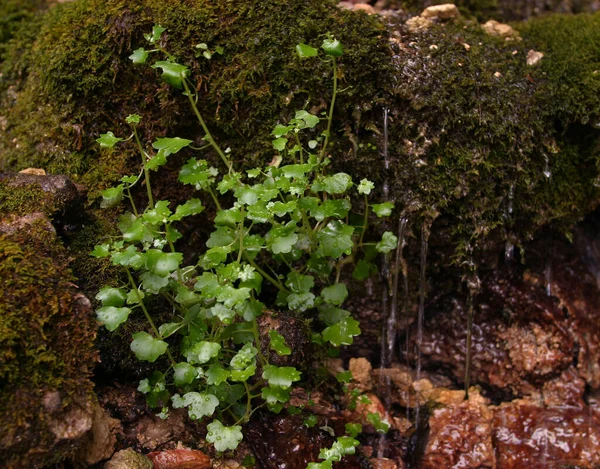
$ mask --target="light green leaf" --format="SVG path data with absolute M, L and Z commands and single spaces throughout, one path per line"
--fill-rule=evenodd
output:
M 127 116 L 125 120 L 127 124 L 136 124 L 140 123 L 141 119 L 141 116 L 137 114 L 131 114 Z
M 328 38 L 323 40 L 321 47 L 325 52 L 328 55 L 336 57 L 339 57 L 343 55 L 343 49 L 342 45 L 338 39 L 332 38 Z
M 314 286 L 314 277 L 307 275 L 303 275 L 293 270 L 288 274 L 285 285 L 294 293 L 305 293 L 310 291 Z
M 111 208 L 117 206 L 123 199 L 123 192 L 124 188 L 123 183 L 117 186 L 103 191 L 102 196 L 103 199 L 101 203 L 101 208 Z
M 233 369 L 240 370 L 246 369 L 250 365 L 254 364 L 255 360 L 254 358 L 258 352 L 256 348 L 251 345 L 252 344 L 247 343 L 242 347 L 230 361 L 230 365 Z
M 154 338 L 149 334 L 143 331 L 133 334 L 134 339 L 130 347 L 131 349 L 139 360 L 154 362 L 158 357 L 166 352 L 168 345 L 167 343 L 159 339 Z
M 345 224 L 337 220 L 332 220 L 324 228 L 316 234 L 320 244 L 317 253 L 322 256 L 329 256 L 334 258 L 338 258 L 343 254 L 351 254 L 353 246 L 352 235 L 354 231 L 353 227 Z
M 219 403 L 219 399 L 213 394 L 194 392 L 188 392 L 182 396 L 175 394 L 172 398 L 172 403 L 174 408 L 180 408 L 187 407 L 190 418 L 194 420 L 198 420 L 205 416 L 212 416 Z
M 321 296 L 326 302 L 334 305 L 339 306 L 345 301 L 348 296 L 348 291 L 346 285 L 342 283 L 337 283 L 331 286 L 323 288 L 321 292 Z
M 318 55 L 318 50 L 310 46 L 303 43 L 299 43 L 301 44 L 296 45 L 296 51 L 299 57 L 302 58 L 314 57 Z
M 345 436 L 341 436 L 334 442 L 331 448 L 325 448 L 320 451 L 319 458 L 331 461 L 339 462 L 346 455 L 350 455 L 355 454 L 355 448 L 359 445 L 359 441 L 358 441 L 353 438 Z
M 137 48 L 128 58 L 135 64 L 144 64 L 146 61 L 148 57 L 148 52 L 143 48 Z
M 146 259 L 146 268 L 152 273 L 161 277 L 166 277 L 178 268 L 183 258 L 183 254 L 178 252 L 165 252 L 154 249 L 148 249 L 145 255 Z
M 376 431 L 383 434 L 387 433 L 391 425 L 386 421 L 382 419 L 380 413 L 374 412 L 376 413 L 367 413 L 367 421 L 372 424 Z
M 96 311 L 97 317 L 100 322 L 103 323 L 107 330 L 112 331 L 116 330 L 119 326 L 121 324 L 127 321 L 128 317 L 131 312 L 131 308 L 124 307 L 106 306 L 100 308 Z
M 161 200 L 156 202 L 154 208 L 149 208 L 143 213 L 142 218 L 145 222 L 156 225 L 161 225 L 167 223 L 168 219 L 172 212 L 169 208 L 169 201 Z
M 340 219 L 344 219 L 351 208 L 351 204 L 349 200 L 345 199 L 328 199 L 320 205 L 310 210 L 310 215 L 318 221 L 321 221 L 328 217 Z
M 296 311 L 303 312 L 310 308 L 314 307 L 315 294 L 308 292 L 306 293 L 301 293 L 299 294 L 293 293 L 287 296 L 287 302 L 288 306 L 291 310 Z
M 262 377 L 267 380 L 270 386 L 275 387 L 279 387 L 286 389 L 290 387 L 294 381 L 300 381 L 301 373 L 293 367 L 280 367 L 268 364 L 264 366 Z
M 284 137 L 280 137 L 272 141 L 273 148 L 279 151 L 281 151 L 285 150 L 288 139 Z
M 101 301 L 102 306 L 111 306 L 120 307 L 124 305 L 126 300 L 126 293 L 122 289 L 110 287 L 103 287 L 95 296 L 96 300 Z
M 360 259 L 356 264 L 352 274 L 352 277 L 357 280 L 364 280 L 368 278 L 373 274 L 377 273 L 377 268 L 374 264 L 363 259 Z
M 160 338 L 163 339 L 167 338 L 176 332 L 183 327 L 183 323 L 172 322 L 170 323 L 165 323 L 160 326 L 159 329 Z
M 371 193 L 375 186 L 373 182 L 367 179 L 362 179 L 357 187 L 358 193 L 361 194 L 367 195 Z
M 144 165 L 147 170 L 158 171 L 159 167 L 164 166 L 167 162 L 167 156 L 163 150 L 159 150 L 156 154 L 146 161 Z
M 182 386 L 186 384 L 191 384 L 195 378 L 197 374 L 196 370 L 193 366 L 185 362 L 181 362 L 173 365 L 174 381 L 175 386 Z
M 269 333 L 270 342 L 270 346 L 278 355 L 282 356 L 286 356 L 291 354 L 291 350 L 287 344 L 283 336 L 278 332 L 272 329 Z
M 195 344 L 190 348 L 186 351 L 185 355 L 187 360 L 190 364 L 203 364 L 209 361 L 213 358 L 218 356 L 221 349 L 221 344 L 214 342 L 202 341 Z
M 294 126 L 286 126 L 279 124 L 277 124 L 271 134 L 277 138 L 281 137 L 285 135 L 294 128 L 292 127 Z
M 353 342 L 353 337 L 359 335 L 361 331 L 360 330 L 358 321 L 348 316 L 338 323 L 326 328 L 322 333 L 323 338 L 338 348 L 341 345 L 351 345 Z
M 313 169 L 315 165 L 309 164 L 294 164 L 290 165 L 281 166 L 281 170 L 284 176 L 288 178 L 303 178 L 307 172 L 309 172 Z
M 372 204 L 371 206 L 375 214 L 379 217 L 386 217 L 391 215 L 394 208 L 394 204 L 390 202 L 385 202 L 381 204 Z
M 140 276 L 142 283 L 143 288 L 147 291 L 151 293 L 158 294 L 160 290 L 168 285 L 169 281 L 168 277 L 159 276 L 153 273 L 149 272 L 143 272 Z
M 291 252 L 294 245 L 298 240 L 298 236 L 294 233 L 289 233 L 289 230 L 282 230 L 272 229 L 267 235 L 266 239 L 267 243 L 267 247 L 271 250 L 272 253 L 277 254 L 287 253 Z
M 217 169 L 213 167 L 209 167 L 206 160 L 198 160 L 193 158 L 188 160 L 179 173 L 179 181 L 185 184 L 195 185 L 197 189 L 205 189 L 213 184 L 218 173 Z
M 187 67 L 183 65 L 177 63 L 164 61 L 157 61 L 151 68 L 162 68 L 162 77 L 165 82 L 174 87 L 179 89 L 183 89 L 183 79 L 188 75 L 189 71 Z
M 188 199 L 184 204 L 177 206 L 175 214 L 171 215 L 170 221 L 176 221 L 180 220 L 185 217 L 199 214 L 203 212 L 204 208 L 201 201 L 197 198 Z
M 144 38 L 150 43 L 153 44 L 157 42 L 160 38 L 162 34 L 166 29 L 159 25 L 154 25 L 151 34 L 144 34 Z
M 115 144 L 123 140 L 124 139 L 116 137 L 112 131 L 108 131 L 108 132 L 104 134 L 100 134 L 100 137 L 95 141 L 100 144 L 101 147 L 110 148 L 114 147 Z
M 310 188 L 314 192 L 325 192 L 329 194 L 344 194 L 353 184 L 351 176 L 345 173 L 341 172 L 330 176 L 322 176 L 316 179 Z
M 210 315 L 214 317 L 218 317 L 220 321 L 226 324 L 230 324 L 235 317 L 236 313 L 232 309 L 227 307 L 220 303 L 218 303 L 210 309 Z
M 207 380 L 207 385 L 213 385 L 217 386 L 224 382 L 228 379 L 230 375 L 229 371 L 225 370 L 221 365 L 217 363 L 213 363 L 208 369 L 205 373 Z
M 208 431 L 206 439 L 209 443 L 212 443 L 217 451 L 235 450 L 243 438 L 241 430 L 241 426 L 236 425 L 229 427 L 224 426 L 219 420 L 215 420 L 206 426 Z
M 295 112 L 295 120 L 300 123 L 299 128 L 303 129 L 304 128 L 314 128 L 320 121 L 319 117 L 315 116 L 304 110 L 300 110 Z
M 95 257 L 100 258 L 106 257 L 110 255 L 110 249 L 109 251 L 110 245 L 108 244 L 103 244 L 99 245 L 96 245 L 93 250 L 90 254 Z
M 177 137 L 172 138 L 159 138 L 152 144 L 153 148 L 158 150 L 162 150 L 166 156 L 179 152 L 183 148 L 188 146 L 193 142 L 192 140 L 184 139 Z
M 376 244 L 376 248 L 378 252 L 383 253 L 388 253 L 393 250 L 397 248 L 398 238 L 391 232 L 387 231 L 383 233 L 382 240 Z
M 111 256 L 111 260 L 114 265 L 120 265 L 126 267 L 130 267 L 136 270 L 140 268 L 145 263 L 144 257 L 137 249 L 135 246 L 130 245 L 123 251 L 114 252 Z
M 237 370 L 235 369 L 230 371 L 230 377 L 231 381 L 238 382 L 243 382 L 247 381 L 250 377 L 254 376 L 256 372 L 256 365 L 251 365 L 243 370 Z
M 278 403 L 276 402 L 284 403 L 289 401 L 290 397 L 290 393 L 289 389 L 285 389 L 278 387 L 268 386 L 270 387 L 263 387 L 261 391 L 261 398 L 269 404 Z

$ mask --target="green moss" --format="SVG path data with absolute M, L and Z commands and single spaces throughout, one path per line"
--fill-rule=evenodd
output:
M 44 449 L 52 449 L 55 437 L 48 426 L 52 417 L 50 411 L 44 409 L 43 398 L 48 392 L 59 391 L 61 400 L 58 412 L 76 402 L 81 403 L 90 400 L 92 385 L 90 380 L 91 368 L 96 359 L 93 347 L 95 324 L 85 307 L 78 305 L 74 290 L 69 281 L 71 275 L 66 266 L 66 256 L 50 235 L 41 226 L 36 236 L 31 231 L 27 238 L 0 236 L 0 277 L 3 281 L 3 288 L 0 294 L 0 378 L 2 385 L 0 392 L 0 424 L 4 430 L 0 443 L 4 461 L 24 463 L 30 461 L 31 467 L 57 461 L 65 455 L 58 450 L 49 455 L 43 453 Z M 39 456 L 24 456 L 32 446 L 41 450 Z

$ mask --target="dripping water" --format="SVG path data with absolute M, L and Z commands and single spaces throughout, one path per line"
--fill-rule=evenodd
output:
M 422 354 L 421 350 L 423 339 L 424 310 L 426 290 L 426 265 L 428 245 L 428 241 L 430 232 L 431 222 L 424 221 L 422 225 L 421 234 L 420 270 L 419 287 L 419 299 L 417 319 L 417 337 L 416 342 L 417 352 L 416 375 L 416 381 L 421 380 L 422 358 Z M 420 412 L 420 406 L 418 404 L 415 411 L 415 433 L 419 432 L 421 423 Z
M 546 262 L 546 265 L 544 271 L 545 292 L 548 297 L 552 296 L 552 264 L 549 258 Z
M 475 265 L 471 259 L 469 264 L 473 271 L 467 282 L 468 291 L 467 308 L 467 333 L 466 346 L 465 369 L 465 400 L 469 399 L 470 378 L 472 357 L 472 336 L 474 317 L 474 302 L 480 286 L 480 281 L 475 269 L 476 269 Z
M 514 209 L 514 192 L 515 188 L 514 184 L 510 184 L 507 196 L 507 203 L 506 210 L 504 215 L 505 219 L 505 223 L 507 227 L 511 224 L 510 223 Z M 514 258 L 514 245 L 511 240 L 507 232 L 507 238 L 505 244 L 505 261 L 508 265 Z
M 424 307 L 426 291 L 426 264 L 428 245 L 428 240 L 430 232 L 430 223 L 425 221 L 422 226 L 421 235 L 420 271 L 419 288 L 419 300 L 417 322 L 417 362 L 416 379 L 419 380 L 421 376 L 421 370 L 422 358 L 421 349 L 423 338 Z
M 403 266 L 404 262 L 403 255 L 404 240 L 407 221 L 406 217 L 401 217 L 398 222 L 398 229 L 397 233 L 398 241 L 398 246 L 395 252 L 395 255 L 392 272 L 392 280 L 391 301 L 387 316 L 385 335 L 385 348 L 382 352 L 381 363 L 381 368 L 387 368 L 391 365 L 396 342 L 397 332 L 399 293 L 399 280 L 402 270 L 402 274 L 406 280 Z
M 544 155 L 544 162 L 545 160 L 543 174 L 546 178 L 546 179 L 550 179 L 552 175 L 552 170 L 551 172 L 549 161 L 549 157 L 545 152 Z

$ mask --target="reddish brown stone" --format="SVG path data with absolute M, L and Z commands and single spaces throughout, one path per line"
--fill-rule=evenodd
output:
M 198 450 L 184 449 L 175 449 L 158 452 L 153 452 L 147 455 L 154 465 L 154 469 L 207 469 L 212 468 L 212 463 L 210 458 L 202 452 Z

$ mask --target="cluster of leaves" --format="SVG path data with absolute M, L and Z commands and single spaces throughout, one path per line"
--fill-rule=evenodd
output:
M 388 216 L 394 206 L 388 203 L 369 205 L 367 198 L 374 186 L 368 179 L 355 183 L 347 173 L 327 174 L 329 162 L 326 153 L 334 106 L 320 117 L 301 109 L 286 125 L 276 125 L 273 131 L 273 149 L 278 153 L 270 165 L 241 173 L 234 170 L 229 149 L 223 151 L 214 140 L 195 104 L 198 98 L 188 77 L 189 70 L 158 45 L 164 29 L 156 25 L 146 39 L 155 49 L 137 49 L 130 57 L 134 63 L 145 64 L 151 53 L 163 53 L 167 58 L 151 65 L 161 70 L 163 80 L 185 93 L 204 132 L 205 147 L 194 149 L 192 140 L 176 137 L 155 139 L 152 153 L 142 146 L 137 130 L 141 117 L 131 114 L 126 120 L 132 130 L 130 139 L 122 139 L 109 132 L 100 136 L 98 144 L 110 148 L 125 140 L 135 140 L 143 162 L 140 174 L 122 177 L 120 185 L 104 191 L 102 205 L 111 208 L 127 198 L 132 208 L 119 219 L 120 238 L 96 246 L 91 255 L 107 258 L 126 272 L 127 286 L 102 288 L 96 297 L 101 304 L 96 317 L 110 332 L 117 328 L 139 310 L 148 320 L 149 330 L 134 333 L 131 348 L 138 359 L 153 362 L 163 355 L 171 362 L 167 371 L 157 371 L 141 382 L 138 389 L 146 394 L 148 403 L 167 416 L 169 401 L 173 408 L 186 408 L 192 419 L 212 418 L 206 439 L 219 451 L 235 449 L 242 438 L 241 425 L 262 405 L 278 413 L 290 398 L 290 387 L 301 379 L 301 372 L 293 367 L 271 365 L 261 343 L 257 319 L 269 307 L 285 308 L 302 315 L 316 311 L 323 329 L 314 333 L 313 341 L 331 347 L 351 344 L 360 331 L 358 322 L 342 307 L 349 293 L 340 276 L 345 266 L 354 266 L 352 275 L 359 280 L 368 277 L 375 270 L 371 261 L 378 252 L 386 253 L 396 247 L 397 239 L 387 231 L 379 242 L 363 242 L 370 208 L 378 216 Z M 172 153 L 210 148 L 221 157 L 226 171 L 222 171 L 200 158 L 189 158 L 179 173 L 179 182 L 191 186 L 191 198 L 176 207 L 167 200 L 153 201 L 151 172 L 160 170 Z M 182 237 L 176 226 L 183 218 L 203 213 L 206 199 L 216 207 L 213 230 L 195 265 L 185 265 L 174 244 Z M 337 93 L 336 59 L 343 54 L 342 45 L 329 36 L 321 46 L 334 70 L 332 105 Z M 173 309 L 169 320 L 158 326 L 146 304 L 151 297 L 161 297 Z M 352 437 L 342 437 L 323 459 L 332 462 L 358 444 Z M 270 348 L 279 355 L 289 355 L 292 351 L 279 331 L 269 331 Z M 134 186 L 144 184 L 149 200 L 144 211 L 138 211 L 131 194 Z M 366 214 L 352 215 L 351 195 L 365 198 Z M 318 56 L 318 50 L 303 44 L 296 48 L 300 58 Z M 261 292 L 266 281 L 279 291 L 273 301 Z M 199 53 L 208 60 L 223 49 L 211 52 L 204 43 L 197 46 Z M 327 121 L 327 130 L 317 133 L 320 122 Z M 312 136 L 304 146 L 300 136 L 305 133 Z M 230 207 L 221 207 L 222 200 L 234 200 Z M 222 423 L 233 418 L 233 426 Z

